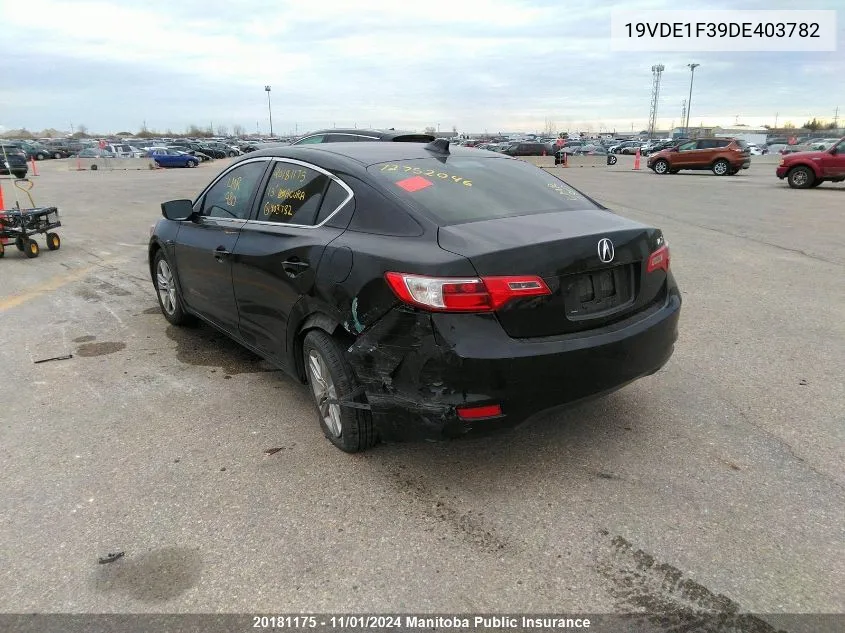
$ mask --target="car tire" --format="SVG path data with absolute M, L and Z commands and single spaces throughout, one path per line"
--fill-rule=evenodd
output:
M 197 166 L 197 162 L 193 160 L 189 160 L 188 162 L 187 160 L 187 167 L 192 168 L 196 167 Z
M 61 240 L 58 234 L 50 232 L 46 234 L 47 242 L 48 249 L 52 251 L 57 250 L 61 247 Z
M 15 245 L 17 249 L 18 250 L 22 252 L 24 251 L 24 242 L 25 242 L 24 238 L 19 237 L 15 239 Z
M 41 161 L 45 159 L 46 157 L 46 155 L 42 153 L 38 153 L 35 155 L 35 159 L 39 161 Z
M 720 176 L 729 175 L 731 169 L 730 165 L 727 161 L 723 159 L 719 159 L 714 162 L 712 166 L 712 170 L 715 175 Z
M 336 340 L 324 331 L 315 329 L 308 332 L 302 342 L 303 360 L 308 386 L 315 404 L 320 425 L 325 435 L 333 445 L 345 452 L 352 453 L 363 451 L 373 446 L 376 442 L 376 436 L 370 412 L 364 409 L 342 406 L 333 400 L 340 402 L 354 402 L 359 391 L 359 384 L 352 368 L 343 355 L 343 349 Z
M 813 182 L 816 180 L 814 172 L 809 168 L 805 166 L 798 166 L 792 169 L 791 169 L 787 176 L 787 181 L 790 187 L 798 189 L 809 188 L 813 186 Z
M 158 250 L 153 261 L 153 281 L 160 308 L 167 321 L 176 326 L 188 325 L 195 322 L 195 317 L 185 311 L 182 299 L 175 281 L 175 275 L 169 261 L 162 250 Z
M 58 152 L 56 152 L 53 154 L 53 158 L 56 159 L 60 159 L 62 158 L 62 154 Z
M 664 175 L 670 172 L 669 164 L 665 159 L 660 159 L 655 161 L 652 167 L 653 171 L 659 175 Z
M 228 151 L 228 156 L 231 157 L 235 157 L 237 155 L 236 152 L 232 151 L 230 151 L 229 153 Z
M 607 160 L 607 164 L 610 165 L 614 165 L 618 162 L 618 158 L 614 155 L 608 155 Z

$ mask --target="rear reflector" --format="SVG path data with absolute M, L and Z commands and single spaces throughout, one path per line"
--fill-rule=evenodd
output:
M 395 272 L 387 272 L 384 277 L 396 296 L 406 303 L 425 309 L 448 312 L 489 312 L 497 310 L 513 299 L 524 297 L 548 295 L 552 293 L 543 279 L 537 276 L 509 276 L 470 278 L 438 278 Z
M 647 264 L 647 273 L 650 273 L 656 270 L 661 269 L 667 272 L 669 271 L 670 263 L 670 254 L 668 245 L 664 245 L 650 255 Z
M 501 416 L 502 414 L 501 406 L 497 404 L 493 405 L 489 405 L 472 407 L 458 407 L 457 409 L 458 417 L 463 420 L 474 420 Z

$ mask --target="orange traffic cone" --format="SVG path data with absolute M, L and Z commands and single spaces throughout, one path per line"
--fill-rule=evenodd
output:
M 635 160 L 633 169 L 636 170 L 640 170 L 641 157 L 640 148 L 637 148 L 635 156 Z
M 37 176 L 39 175 L 37 170 L 35 158 L 31 158 L 31 163 L 32 175 Z
M 3 197 L 2 187 L 2 183 L 0 183 L 0 211 L 2 211 L 5 207 L 5 205 Z

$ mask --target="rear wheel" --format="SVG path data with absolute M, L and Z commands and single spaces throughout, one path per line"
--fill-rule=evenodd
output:
M 663 159 L 659 159 L 654 163 L 652 168 L 656 174 L 664 175 L 670 172 L 669 163 Z
M 38 257 L 40 250 L 38 245 L 35 240 L 27 239 L 24 245 L 24 252 L 27 258 L 33 258 Z
M 61 245 L 61 241 L 59 235 L 55 233 L 51 232 L 46 234 L 47 241 L 47 245 L 49 250 L 58 250 Z
M 359 385 L 352 368 L 343 356 L 343 349 L 334 338 L 320 330 L 312 330 L 307 333 L 303 342 L 303 359 L 308 383 L 317 408 L 320 425 L 325 435 L 337 448 L 350 453 L 363 451 L 375 444 L 376 439 L 371 416 L 369 411 L 340 405 L 339 402 L 354 402 Z
M 54 159 L 60 159 L 62 158 L 62 154 L 58 152 L 55 152 L 53 155 Z
M 811 188 L 816 179 L 814 174 L 810 168 L 803 166 L 799 166 L 792 169 L 787 176 L 787 182 L 791 188 Z
M 235 157 L 237 155 L 236 152 L 232 151 L 230 151 L 229 153 L 228 151 L 228 156 L 231 157 Z
M 45 159 L 46 158 L 46 154 L 42 153 L 37 153 L 35 157 L 36 159 L 40 161 Z
M 608 155 L 607 160 L 607 164 L 610 165 L 614 165 L 616 164 L 618 160 L 617 156 L 613 155 Z
M 714 162 L 712 166 L 712 170 L 715 175 L 720 176 L 728 175 L 730 171 L 730 165 L 725 159 L 721 159 Z
M 15 239 L 15 245 L 18 250 L 22 252 L 24 251 L 25 239 L 20 237 L 19 237 Z

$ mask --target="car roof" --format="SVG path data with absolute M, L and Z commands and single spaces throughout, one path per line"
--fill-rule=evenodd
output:
M 378 138 L 382 141 L 389 141 L 395 138 L 403 136 L 424 136 L 429 137 L 433 140 L 435 137 L 429 134 L 406 131 L 396 130 L 362 129 L 358 128 L 332 128 L 312 131 L 299 138 L 303 138 L 320 134 L 346 134 L 362 136 L 370 136 Z
M 367 142 L 333 143 L 281 146 L 260 150 L 246 155 L 243 159 L 267 156 L 288 158 L 306 161 L 319 161 L 321 157 L 325 159 L 340 157 L 350 159 L 365 166 L 388 161 L 395 161 L 442 157 L 443 155 L 426 149 L 427 144 L 412 142 L 387 143 L 374 141 Z M 482 154 L 483 150 L 449 144 L 449 156 L 487 157 L 503 160 L 513 160 L 510 158 L 493 152 Z

